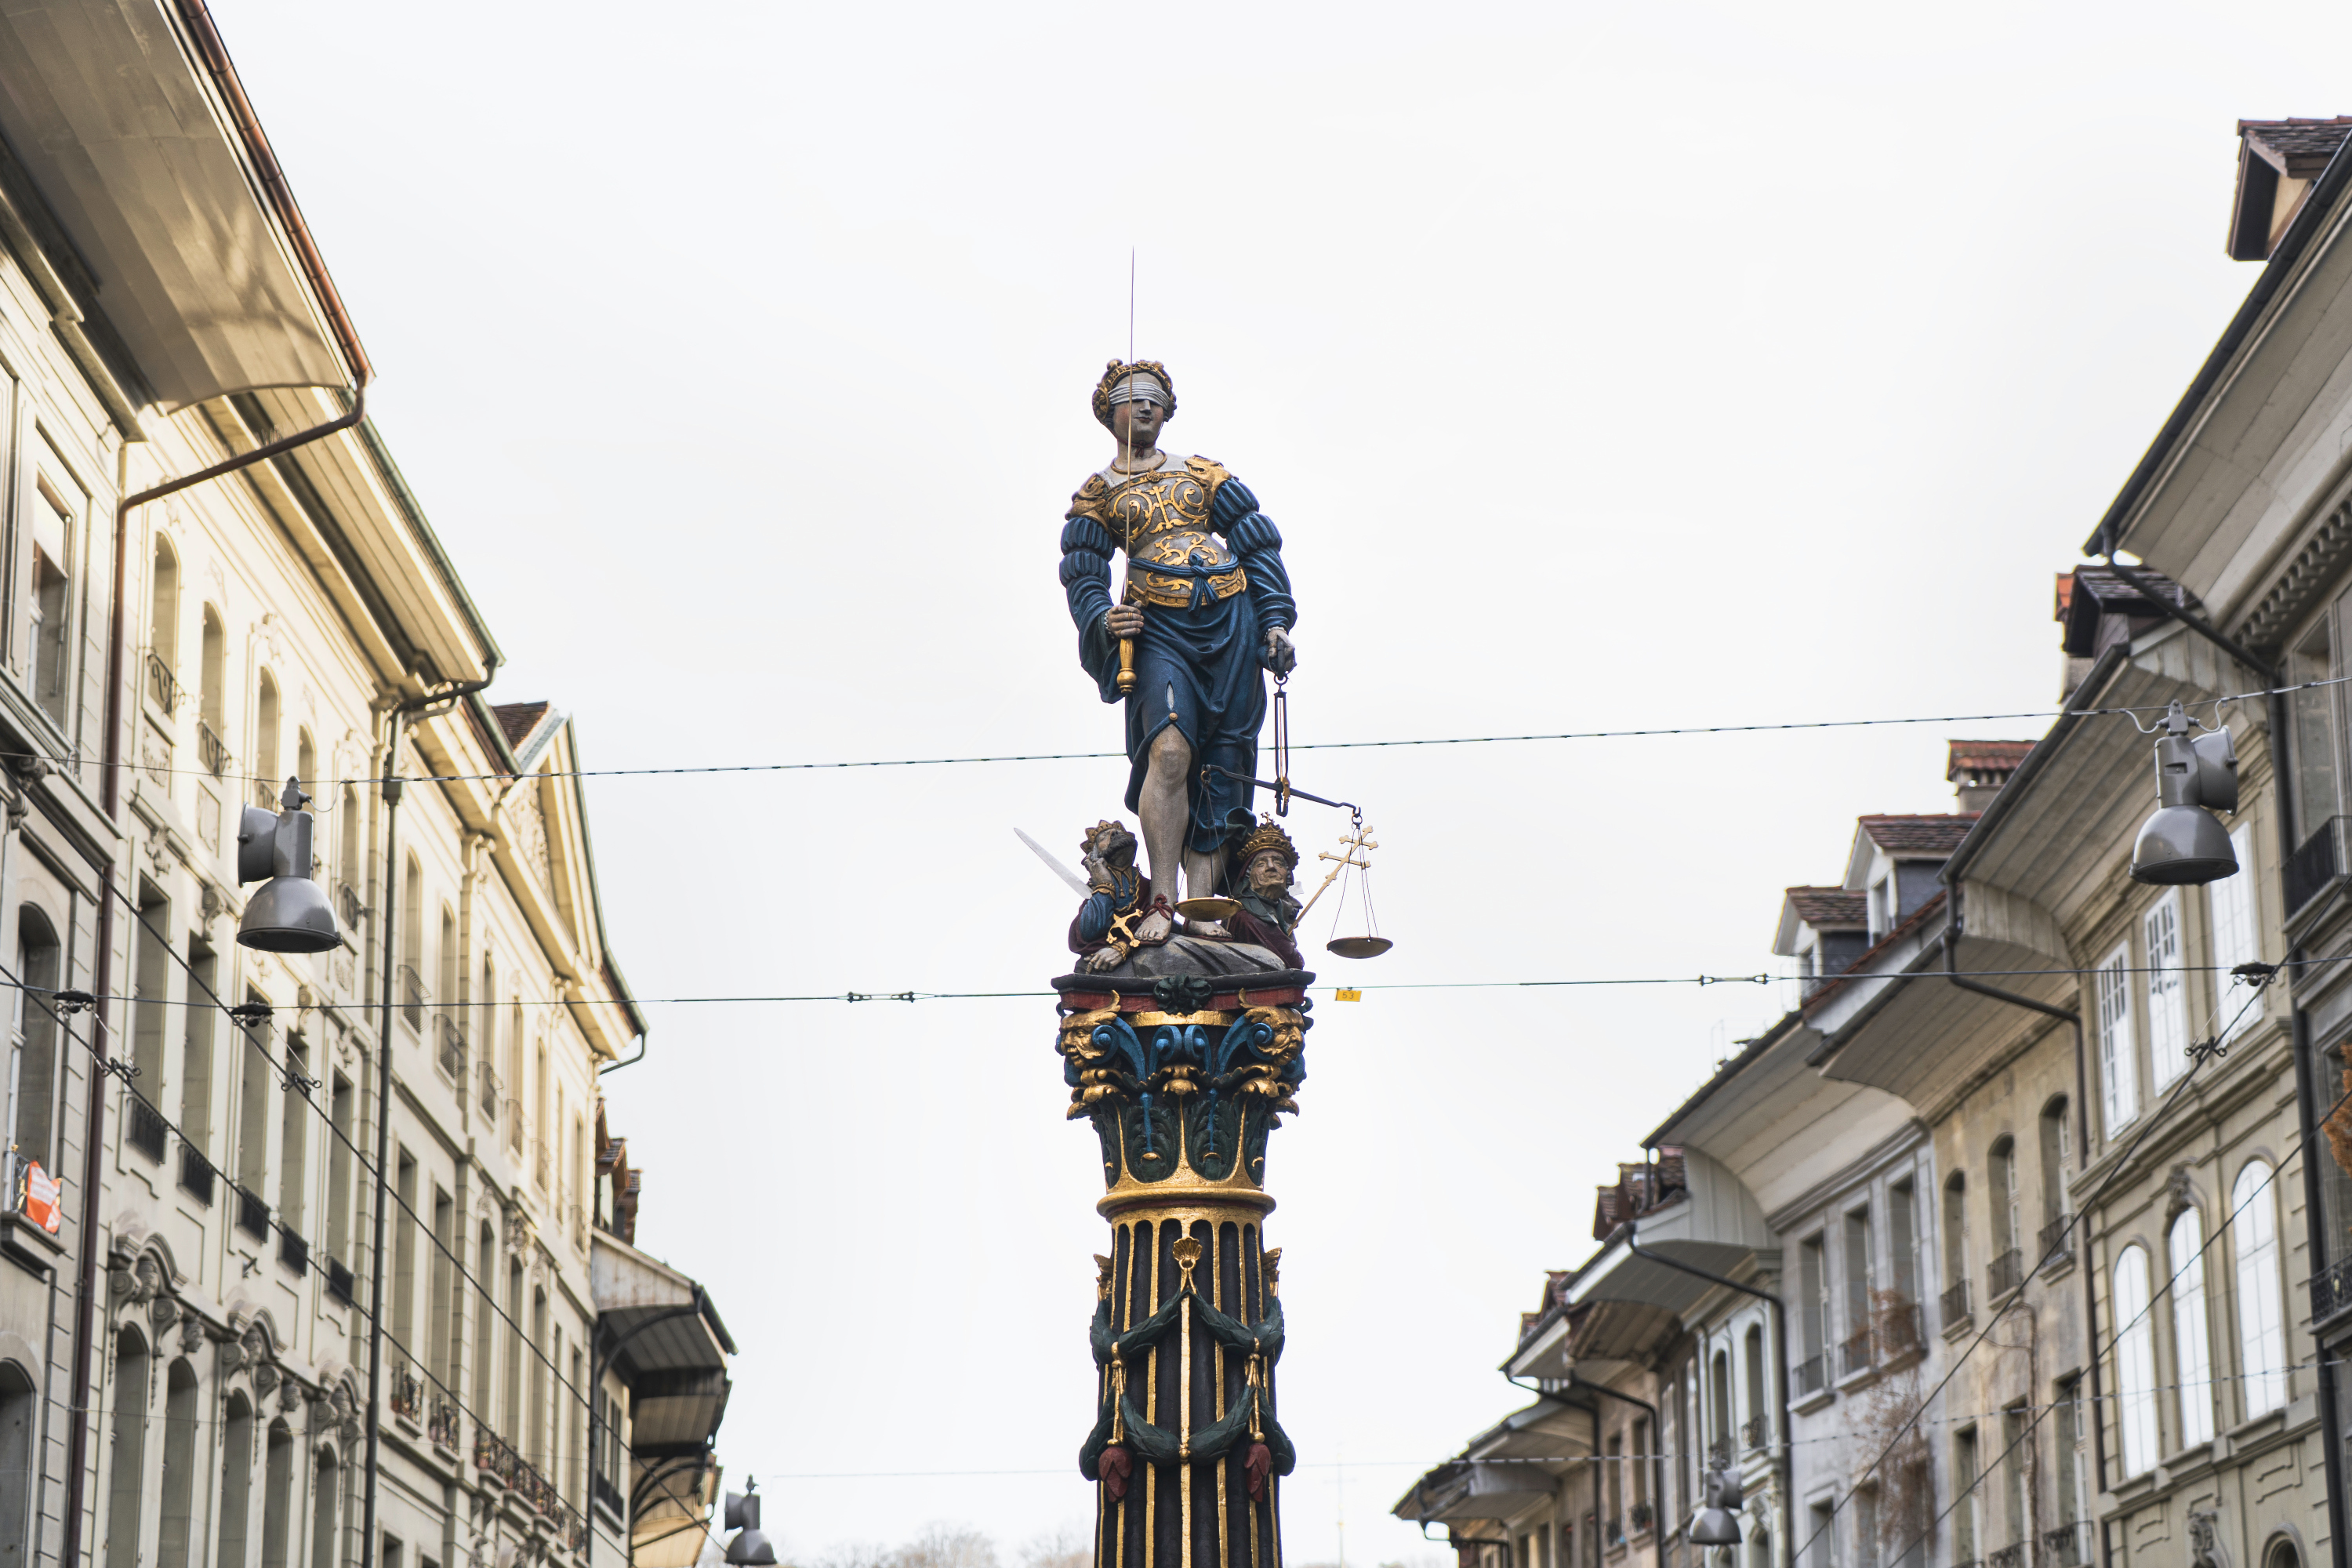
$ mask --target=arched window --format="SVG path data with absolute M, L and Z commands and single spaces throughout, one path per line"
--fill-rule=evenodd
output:
M 518 997 L 511 1005 L 508 1037 L 506 1093 L 508 1115 L 508 1141 L 510 1151 L 520 1159 L 524 1144 L 522 1105 L 525 1041 L 524 1012 Z
M 545 1289 L 537 1288 L 533 1292 L 530 1321 L 533 1349 L 541 1352 L 531 1356 L 530 1371 L 530 1412 L 526 1453 L 531 1463 L 546 1471 L 551 1470 L 548 1425 L 547 1374 L 548 1363 L 543 1352 L 550 1342 L 549 1308 Z
M 148 694 L 167 715 L 175 708 L 177 696 L 179 570 L 176 557 L 166 537 L 159 532 L 155 537 L 152 574 L 149 640 L 150 659 L 146 681 Z
M 476 1026 L 478 1030 L 477 1048 L 479 1105 L 484 1117 L 494 1123 L 499 1114 L 499 1085 L 498 1079 L 498 1012 L 494 1004 L 497 987 L 497 969 L 494 954 L 484 952 L 479 996 L 481 1005 L 475 1012 Z
M 492 1389 L 493 1385 L 494 1315 L 491 1305 L 498 1243 L 496 1232 L 487 1220 L 481 1225 L 478 1236 L 477 1266 L 474 1276 L 478 1297 L 474 1313 L 476 1331 L 473 1363 L 473 1410 L 478 1423 L 487 1428 L 493 1426 Z
M 0 1128 L 15 1158 L 6 1174 L 13 1192 L 16 1176 L 25 1163 L 38 1162 L 48 1173 L 55 1174 L 55 1112 L 58 1085 L 57 1023 L 49 1009 L 26 1001 L 31 988 L 53 988 L 59 984 L 59 948 L 48 922 L 36 909 L 26 906 L 19 908 L 16 971 L 25 984 L 9 993 L 12 1019 L 9 1069 L 5 1082 L 5 1126 Z
M 2169 1228 L 2168 1243 L 2173 1301 L 2172 1317 L 2179 1414 L 2179 1444 L 2183 1448 L 2209 1441 L 2213 1435 L 2214 1390 L 2202 1253 L 2203 1238 L 2199 1213 L 2194 1207 L 2182 1210 Z
M 1712 1440 L 1727 1442 L 1731 1437 L 1732 1419 L 1729 1359 L 1727 1352 L 1717 1349 L 1711 1357 L 1709 1386 Z
M 2235 1253 L 2239 1325 L 2246 1419 L 2286 1404 L 2286 1355 L 2274 1194 L 2270 1165 L 2256 1160 L 2242 1168 L 2232 1191 L 2232 1241 Z
M 146 1343 L 135 1329 L 119 1330 L 112 1405 L 110 1500 L 106 1535 L 106 1568 L 138 1568 L 142 1556 L 144 1446 L 149 1393 L 149 1359 Z
M 306 791 L 315 794 L 319 781 L 317 777 L 317 756 L 315 744 L 308 728 L 298 727 L 297 737 L 295 776 L 300 779 Z
M 215 1568 L 247 1568 L 249 1524 L 251 1472 L 253 1461 L 253 1409 L 242 1392 L 229 1395 L 223 1429 L 221 1503 L 217 1533 L 219 1545 Z
M 1996 1260 L 2021 1246 L 2021 1218 L 2014 1142 L 2006 1136 L 1995 1141 L 1990 1152 L 1988 1172 L 1992 1227 L 1991 1250 Z M 2004 1289 L 1998 1281 L 1993 1289 Z
M 193 1535 L 200 1415 L 196 1373 L 185 1357 L 174 1359 L 167 1369 L 160 1524 L 157 1568 L 188 1568 Z
M 317 1449 L 312 1544 L 310 1568 L 335 1568 L 338 1563 L 339 1506 L 341 1500 L 341 1469 L 334 1447 L 327 1443 Z
M 423 917 L 424 879 L 420 863 L 413 854 L 407 859 L 402 890 L 401 923 L 403 1017 L 410 1028 L 421 1031 L 424 1026 Z
M 2059 1097 L 2046 1104 L 2040 1115 L 2040 1148 L 2042 1194 L 2042 1216 L 2045 1229 L 2068 1217 L 2066 1185 L 2072 1162 L 2071 1137 L 2066 1098 Z M 2036 1250 L 2045 1256 L 2060 1244 L 2055 1237 Z
M 0 1362 L 0 1568 L 26 1568 L 31 1559 L 30 1536 L 39 1393 L 32 1378 L 16 1363 Z
M 2265 1549 L 2262 1561 L 2262 1568 L 2302 1568 L 2303 1557 L 2294 1541 L 2289 1537 L 2282 1535 L 2273 1539 Z
M 1956 1171 L 1948 1177 L 1943 1187 L 1943 1273 L 1946 1294 L 1945 1327 L 1968 1314 L 1966 1289 L 1968 1279 L 1966 1188 L 1965 1173 Z M 1952 1308 L 1952 1292 L 1960 1291 L 1957 1313 Z
M 343 900 L 347 911 L 357 909 L 361 901 L 359 890 L 363 881 L 361 811 L 357 794 L 351 784 L 341 786 L 336 807 L 340 820 L 340 850 L 338 859 L 338 877 L 345 895 Z
M 550 1186 L 550 1170 L 549 1140 L 553 1130 L 549 1114 L 548 1052 L 543 1038 L 538 1045 L 535 1052 L 533 1083 L 533 1132 L 536 1148 L 535 1178 L 537 1184 L 543 1193 Z
M 279 771 L 280 709 L 278 688 L 271 673 L 265 668 L 259 675 L 250 773 L 256 777 L 256 798 L 266 793 L 274 805 L 282 777 Z
M 2118 1398 L 2117 1415 L 2123 1475 L 2128 1477 L 2143 1474 L 2155 1465 L 2158 1443 L 2152 1327 L 2147 1318 L 2150 1300 L 2147 1253 L 2137 1244 L 2123 1248 L 2115 1266 L 2111 1307 L 2116 1328 L 2115 1349 Z
M 453 910 L 446 903 L 441 907 L 438 927 L 436 995 L 440 1011 L 435 1044 L 446 1070 L 454 1078 L 463 1069 L 459 1054 L 461 970 L 457 919 Z
M 1744 1352 L 1745 1389 L 1748 1424 L 1753 1435 L 1744 1446 L 1752 1448 L 1764 1447 L 1763 1434 L 1769 1429 L 1766 1415 L 1764 1335 L 1760 1325 L 1751 1324 L 1745 1336 Z
M 217 778 L 227 770 L 227 752 L 225 739 L 226 637 L 223 621 L 215 607 L 205 604 L 201 616 L 201 646 L 198 676 L 198 754 L 204 767 Z
M 294 1480 L 295 1447 L 289 1425 L 281 1419 L 273 1422 L 268 1429 L 264 1474 L 261 1568 L 289 1568 L 289 1553 Z

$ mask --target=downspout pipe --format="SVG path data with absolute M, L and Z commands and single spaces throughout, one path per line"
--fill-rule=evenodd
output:
M 380 1484 L 384 1275 L 389 1177 L 395 970 L 394 962 L 400 880 L 396 850 L 397 811 L 404 787 L 397 764 L 406 721 L 414 715 L 487 689 L 494 679 L 499 661 L 494 654 L 485 659 L 484 678 L 399 702 L 390 714 L 381 786 L 386 807 L 383 913 L 379 927 L 382 942 L 383 981 L 377 1071 L 375 1179 L 373 1204 L 367 1408 L 360 1568 L 373 1568 L 375 1558 Z
M 353 389 L 351 408 L 339 417 L 141 491 L 125 495 L 116 504 L 112 539 L 113 558 L 100 783 L 105 813 L 110 824 L 118 820 L 121 809 L 125 675 L 128 521 L 132 510 L 147 503 L 271 458 L 356 426 L 364 418 L 366 378 L 363 371 Z M 76 1331 L 69 1421 L 66 1510 L 59 1558 L 61 1568 L 79 1568 L 81 1557 L 89 1433 L 89 1407 L 94 1349 L 100 1185 L 103 1174 L 104 1099 L 93 1076 L 87 1110 Z M 115 878 L 103 878 L 97 921 L 94 990 L 101 999 L 110 994 Z M 107 1004 L 102 999 L 93 1012 L 92 1047 L 101 1065 L 110 1058 Z
M 1791 1420 L 1787 1360 L 1789 1348 L 1785 1301 L 1779 1295 L 1639 1247 L 1634 1222 L 1626 1223 L 1626 1245 L 1631 1255 L 1764 1301 L 1772 1309 L 1778 1342 L 1774 1358 L 1780 1423 L 1779 1429 L 1781 1453 L 1792 1459 L 1793 1429 Z M 1787 1552 L 1793 1552 L 1797 1545 L 1793 1526 L 1793 1463 L 1780 1478 L 1781 1527 Z

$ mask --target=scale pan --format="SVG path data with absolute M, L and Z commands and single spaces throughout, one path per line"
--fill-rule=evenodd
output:
M 1181 900 L 1175 906 L 1176 912 L 1186 921 L 1220 921 L 1230 919 L 1240 911 L 1241 906 L 1235 900 L 1219 897 L 1202 897 Z
M 1394 943 L 1390 939 L 1375 936 L 1363 936 L 1334 939 L 1327 943 L 1327 949 L 1337 955 L 1353 959 L 1366 959 L 1379 956 L 1391 950 Z

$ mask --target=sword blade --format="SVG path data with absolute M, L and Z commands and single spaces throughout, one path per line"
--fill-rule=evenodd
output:
M 1069 869 L 1041 844 L 1016 826 L 1013 830 L 1018 837 L 1050 868 L 1082 897 L 1090 896 L 1091 889 L 1086 879 Z

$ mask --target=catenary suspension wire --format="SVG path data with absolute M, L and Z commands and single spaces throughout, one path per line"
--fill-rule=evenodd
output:
M 2169 704 L 2080 710 L 2049 710 L 1573 731 L 1408 738 L 1291 743 L 1293 751 L 1388 749 L 1784 731 L 1930 724 L 2123 716 L 2164 712 Z M 647 777 L 1013 763 L 1123 758 L 1125 752 L 1089 751 L 1066 752 L 978 754 L 932 757 L 540 771 L 524 773 L 496 773 L 404 775 L 407 783 L 509 782 L 543 778 Z M 2246 700 L 2352 682 L 2348 676 L 2237 692 L 2183 705 L 2193 708 L 2219 707 Z M 215 772 L 205 768 L 152 768 L 137 760 L 121 760 L 111 767 L 278 784 L 282 779 Z M 40 761 L 60 769 L 110 764 L 29 752 L 0 753 L 0 759 Z M 314 781 L 333 785 L 381 783 L 373 777 L 351 776 Z

